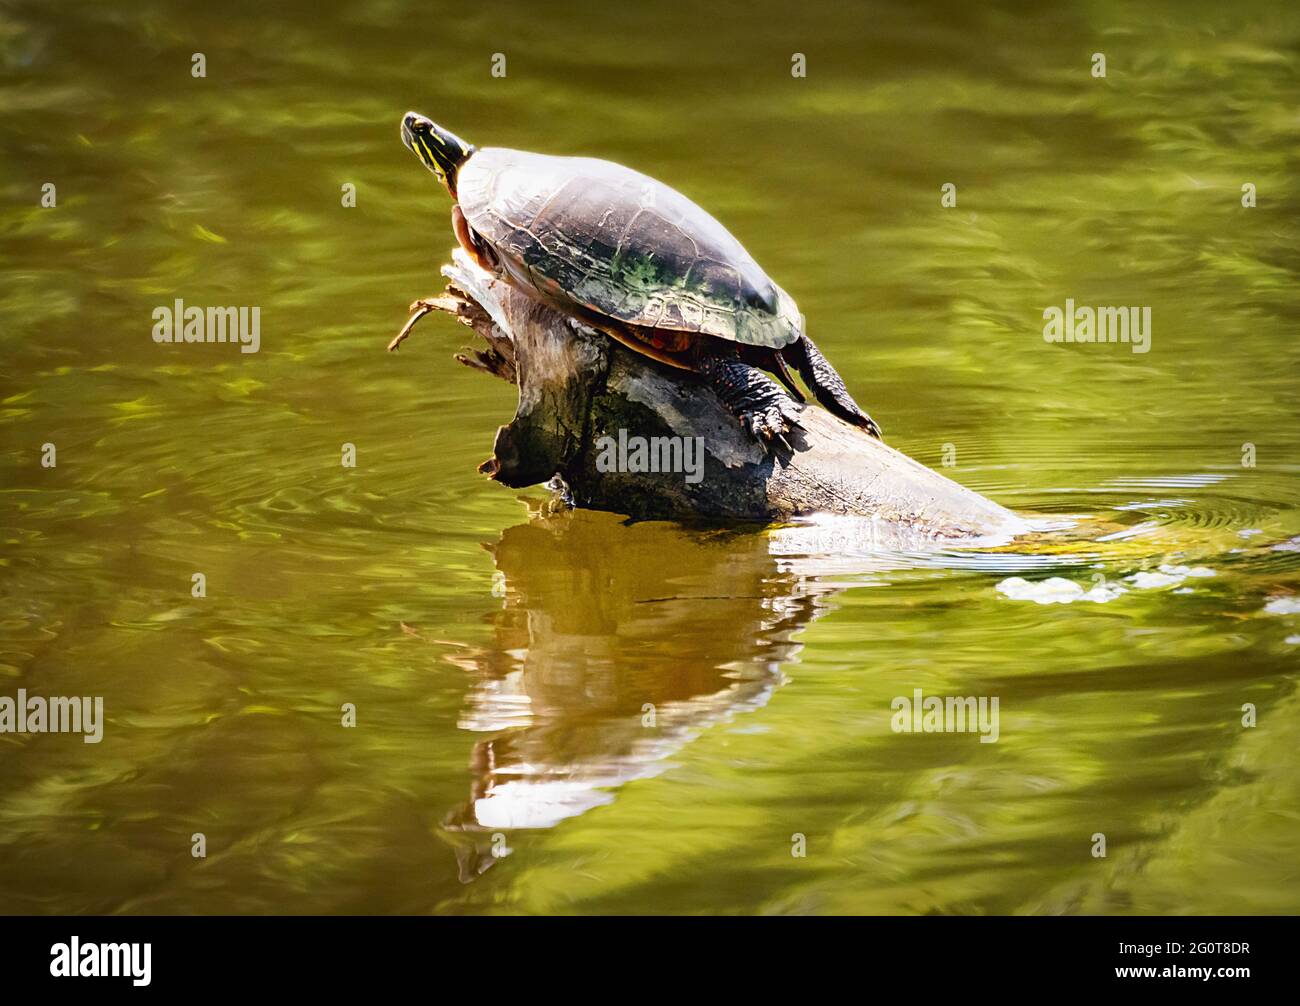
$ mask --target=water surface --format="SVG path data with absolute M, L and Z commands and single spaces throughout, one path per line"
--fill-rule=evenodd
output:
M 436 9 L 384 3 L 54 5 L 19 1 L 0 10 L 0 311 L 4 532 L 0 694 L 103 695 L 108 723 L 98 746 L 60 735 L 0 735 L 0 909 L 9 912 L 947 912 L 1295 912 L 1299 802 L 1297 320 L 1300 17 L 1277 4 L 1057 4 L 1027 19 L 1012 5 L 749 5 L 471 5 Z M 509 492 L 474 473 L 513 407 L 513 390 L 451 361 L 466 334 L 449 320 L 427 320 L 397 356 L 382 352 L 413 298 L 435 292 L 450 239 L 447 198 L 397 140 L 398 119 L 420 109 L 476 143 L 612 158 L 666 180 L 718 215 L 801 305 L 811 332 L 899 449 L 1013 509 L 1075 521 L 1071 531 L 1002 549 L 914 550 L 839 523 L 771 530 L 695 528 L 547 508 L 545 491 Z M 261 306 L 261 351 L 153 344 L 151 311 L 180 297 L 190 304 Z M 1044 343 L 1042 311 L 1065 302 L 1152 308 L 1152 351 Z M 1000 738 L 892 733 L 891 701 L 923 693 L 999 697 Z M 1037 604 L 1048 578 L 1069 580 L 1094 599 Z M 808 56 L 807 79 L 790 77 L 793 51 Z M 58 207 L 39 207 L 42 183 L 56 183 Z M 1104 81 L 1088 74 L 1094 51 L 1109 59 Z M 206 574 L 207 598 L 189 596 L 193 572 Z M 341 444 L 357 445 L 357 468 L 340 466 Z M 57 468 L 40 467 L 42 444 L 57 445 Z M 194 833 L 207 835 L 207 859 L 190 857 Z M 957 207 L 939 206 L 944 182 L 957 185 Z

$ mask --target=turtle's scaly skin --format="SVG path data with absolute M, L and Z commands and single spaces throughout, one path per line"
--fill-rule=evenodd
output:
M 470 227 L 495 249 L 512 278 L 554 300 L 561 300 L 631 326 L 708 335 L 748 345 L 778 348 L 794 343 L 802 332 L 802 319 L 792 298 L 769 278 L 738 241 L 714 217 L 668 186 L 623 166 L 596 159 L 557 157 L 497 148 L 478 149 L 462 166 L 457 178 L 457 199 Z
M 811 389 L 819 402 L 827 410 L 854 425 L 859 426 L 878 439 L 883 439 L 883 434 L 878 424 L 858 406 L 849 393 L 841 377 L 809 337 L 803 336 L 795 343 L 785 349 L 783 354 L 787 361 L 794 364 L 806 385 Z

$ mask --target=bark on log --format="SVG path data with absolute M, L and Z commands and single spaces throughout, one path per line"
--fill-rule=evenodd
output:
M 750 437 L 707 388 L 691 375 L 640 356 L 486 273 L 459 248 L 441 272 L 449 281 L 448 294 L 422 302 L 421 314 L 436 310 L 453 314 L 485 340 L 487 347 L 458 354 L 459 362 L 517 384 L 519 397 L 515 419 L 498 430 L 491 458 L 479 470 L 507 486 L 520 487 L 546 482 L 558 473 L 578 505 L 643 518 L 708 518 L 771 522 L 819 512 L 867 517 L 928 538 L 1009 538 L 1030 530 L 1026 521 L 976 493 L 941 476 L 810 403 L 801 416 L 804 429 L 790 438 L 795 453 L 772 457 Z M 623 430 L 628 436 L 702 438 L 704 454 L 703 479 L 691 484 L 681 473 L 598 471 L 599 441 Z

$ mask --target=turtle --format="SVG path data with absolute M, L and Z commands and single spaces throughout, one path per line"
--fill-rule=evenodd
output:
M 401 140 L 442 183 L 453 200 L 452 229 L 459 244 L 480 267 L 587 326 L 656 361 L 697 374 L 758 443 L 771 450 L 796 428 L 806 401 L 789 372 L 794 368 L 818 402 L 830 413 L 882 440 L 881 428 L 852 399 L 842 379 L 805 332 L 803 318 L 791 296 L 768 277 L 742 245 L 720 222 L 684 195 L 655 179 L 612 161 L 473 146 L 418 112 L 407 112 L 401 123 Z M 388 348 L 393 349 L 409 331 L 416 314 Z

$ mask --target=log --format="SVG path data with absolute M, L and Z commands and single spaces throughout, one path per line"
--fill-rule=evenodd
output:
M 451 313 L 483 339 L 485 346 L 456 355 L 461 363 L 518 385 L 518 405 L 513 420 L 498 429 L 491 457 L 479 469 L 499 483 L 518 488 L 547 482 L 558 475 L 575 505 L 642 518 L 707 518 L 768 523 L 820 512 L 861 517 L 903 533 L 933 539 L 1010 538 L 1030 530 L 1028 522 L 982 496 L 942 476 L 810 403 L 801 415 L 802 428 L 789 438 L 794 452 L 768 453 L 746 432 L 709 389 L 689 373 L 645 358 L 484 271 L 459 248 L 441 271 L 449 282 L 446 295 L 414 303 L 415 313 L 389 348 L 396 349 L 418 319 L 429 312 Z M 702 463 L 689 479 L 681 472 L 604 470 L 622 430 L 624 438 L 683 438 L 702 450 Z

